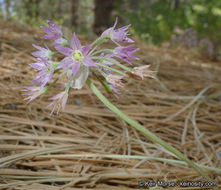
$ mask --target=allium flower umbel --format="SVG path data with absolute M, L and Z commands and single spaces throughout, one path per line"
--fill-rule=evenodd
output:
M 138 76 L 133 78 L 153 77 L 152 73 L 149 69 L 149 66 L 144 66 L 132 68 L 126 66 L 120 62 L 125 62 L 130 64 L 135 60 L 139 59 L 133 55 L 139 49 L 134 47 L 133 45 L 125 46 L 118 44 L 118 42 L 125 43 L 133 43 L 134 41 L 127 37 L 129 25 L 116 29 L 115 28 L 117 24 L 117 18 L 114 25 L 114 26 L 104 31 L 100 37 L 90 44 L 82 46 L 75 33 L 70 41 L 63 36 L 61 28 L 51 21 L 47 21 L 49 27 L 41 27 L 46 34 L 41 38 L 53 41 L 52 46 L 50 49 L 46 46 L 46 48 L 33 44 L 33 46 L 38 50 L 31 54 L 38 60 L 34 63 L 31 63 L 30 66 L 35 69 L 38 73 L 32 81 L 35 84 L 32 86 L 24 87 L 23 91 L 25 91 L 24 95 L 28 96 L 24 99 L 29 101 L 26 103 L 28 103 L 55 86 L 55 85 L 61 78 L 66 76 L 62 91 L 48 100 L 53 101 L 47 106 L 49 107 L 53 106 L 51 114 L 57 109 L 57 114 L 61 107 L 64 111 L 68 98 L 69 89 L 81 89 L 85 84 L 88 77 L 92 77 L 98 79 L 108 92 L 112 91 L 117 93 L 119 88 L 123 88 L 127 76 Z M 113 49 L 104 49 L 100 46 L 109 39 L 117 46 Z M 62 57 L 59 61 L 55 60 L 54 56 L 60 53 Z M 58 51 L 52 53 L 51 48 L 52 48 Z

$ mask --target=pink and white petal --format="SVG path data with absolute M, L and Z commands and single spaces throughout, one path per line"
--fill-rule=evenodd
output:
M 62 100 L 62 106 L 63 112 L 65 110 L 66 102 L 67 104 L 68 94 L 65 93 L 65 94 Z
M 42 30 L 46 33 L 50 33 L 51 31 L 51 29 L 47 27 L 43 26 L 39 27 L 42 29 L 44 29 Z
M 44 82 L 44 86 L 42 83 L 41 87 L 44 87 L 51 79 L 53 75 L 53 72 L 50 72 L 45 78 L 43 84 Z
M 87 55 L 90 49 L 90 45 L 85 45 L 87 46 L 82 47 L 82 53 L 83 55 Z
M 133 42 L 135 41 L 127 37 L 125 38 L 125 42 L 131 43 L 135 43 Z
M 56 103 L 53 107 L 52 111 L 51 111 L 50 115 L 51 117 L 54 112 L 57 106 L 57 105 Z M 54 103 L 53 101 L 53 103 L 52 106 Z
M 131 26 L 129 25 L 125 25 L 127 26 L 124 26 L 120 28 L 116 29 L 116 32 L 120 32 L 118 31 L 123 32 L 127 30 L 129 30 L 127 29 Z
M 85 83 L 88 77 L 89 73 L 89 67 L 83 65 L 83 66 L 80 67 L 79 72 L 75 75 L 73 79 L 74 79 L 73 82 L 74 80 L 72 87 L 72 88 L 77 89 L 81 89 Z
M 105 30 L 101 35 L 101 36 L 109 34 L 113 32 L 115 27 L 116 27 L 116 26 L 118 22 L 118 19 L 117 16 L 113 27 L 111 27 Z
M 55 24 L 51 21 L 49 20 L 47 20 L 47 24 L 51 27 L 54 27 Z
M 44 39 L 51 39 L 51 36 L 47 35 L 45 35 L 40 38 Z
M 80 67 L 80 63 L 78 62 L 74 62 L 76 63 L 72 66 L 72 71 L 74 77 L 78 71 Z
M 118 22 L 118 18 L 117 16 L 114 24 L 113 29 L 115 28 Z
M 45 53 L 41 51 L 37 51 L 30 53 L 35 57 L 39 58 L 40 57 L 45 57 Z
M 53 41 L 55 42 L 51 44 L 55 47 L 58 46 L 62 46 L 63 41 L 64 42 L 66 42 L 68 41 L 63 38 L 59 38 Z
M 55 49 L 59 52 L 67 56 L 72 55 L 73 51 L 73 50 L 67 47 L 62 46 L 58 45 L 54 47 L 56 48 Z
M 39 70 L 43 70 L 41 69 L 46 68 L 44 67 L 46 66 L 41 63 L 35 62 L 37 63 L 33 63 L 29 64 L 32 68 Z
M 110 34 L 113 30 L 113 27 L 107 29 L 100 35 L 102 36 Z
M 59 93 L 54 96 L 47 99 L 52 100 L 60 99 L 61 95 L 61 93 Z
M 48 24 L 50 28 L 55 30 L 55 32 L 60 33 L 61 30 L 60 27 L 53 22 L 51 21 L 47 21 Z
M 86 66 L 97 66 L 95 64 L 89 56 L 85 56 L 83 60 L 83 64 Z
M 72 63 L 73 65 L 74 60 L 70 57 L 66 57 L 62 60 L 61 61 L 60 63 L 57 67 L 57 69 L 62 68 L 65 70 L 67 70 Z
M 47 51 L 47 49 L 46 49 L 34 44 L 32 44 L 32 46 L 39 50 L 43 51 Z
M 51 107 L 54 103 L 55 102 L 52 102 L 45 107 L 47 108 Z
M 75 33 L 74 32 L 71 42 L 71 47 L 75 50 L 81 50 L 82 47 L 80 42 Z

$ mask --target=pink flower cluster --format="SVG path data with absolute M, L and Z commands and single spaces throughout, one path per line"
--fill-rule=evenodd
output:
M 104 88 L 113 91 L 117 91 L 117 89 L 123 87 L 123 79 L 128 76 L 128 73 L 138 76 L 143 79 L 144 76 L 149 76 L 147 70 L 148 66 L 136 67 L 133 69 L 121 64 L 120 61 L 123 61 L 131 65 L 133 60 L 137 60 L 139 59 L 132 54 L 139 50 L 132 45 L 122 46 L 121 43 L 135 43 L 132 39 L 128 38 L 128 33 L 129 25 L 116 29 L 115 28 L 118 22 L 116 18 L 114 26 L 106 30 L 91 44 L 83 46 L 80 42 L 75 33 L 70 41 L 64 37 L 60 27 L 51 21 L 47 21 L 48 26 L 41 27 L 46 34 L 42 38 L 44 39 L 53 40 L 52 46 L 57 52 L 51 51 L 47 46 L 43 47 L 33 44 L 33 46 L 38 50 L 31 54 L 38 60 L 34 63 L 29 64 L 38 72 L 36 76 L 32 81 L 35 85 L 24 87 L 23 91 L 25 91 L 24 95 L 28 95 L 25 99 L 28 103 L 47 91 L 62 77 L 66 74 L 68 79 L 64 85 L 65 89 L 58 94 L 48 99 L 53 101 L 47 107 L 54 106 L 52 110 L 51 115 L 57 108 L 57 114 L 62 106 L 63 111 L 67 101 L 70 88 L 81 89 L 85 83 L 90 73 L 94 74 L 96 72 L 100 73 L 101 77 L 105 79 L 107 83 L 104 80 L 101 84 L 108 88 Z M 100 45 L 104 43 L 109 39 L 115 43 L 117 48 L 111 49 L 101 49 Z M 63 59 L 58 62 L 53 60 L 54 54 L 59 53 L 63 55 Z M 52 80 L 55 73 L 59 71 L 61 69 L 61 73 L 56 79 Z M 114 65 L 121 68 L 120 70 L 112 67 Z M 99 81 L 102 81 L 98 75 L 96 75 L 97 79 L 99 77 Z

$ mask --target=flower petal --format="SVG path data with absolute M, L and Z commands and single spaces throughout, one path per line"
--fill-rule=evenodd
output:
M 46 65 L 41 64 L 43 63 L 35 62 L 37 63 L 33 63 L 29 64 L 31 67 L 37 70 L 41 70 L 46 67 L 44 66 Z
M 58 46 L 64 46 L 65 43 L 65 45 L 68 44 L 67 40 L 63 38 L 59 38 L 55 40 L 54 43 L 51 44 L 55 47 Z
M 83 60 L 83 64 L 86 66 L 90 66 L 88 67 L 93 66 L 97 66 L 95 64 L 89 56 L 85 56 Z
M 47 49 L 46 49 L 34 44 L 32 44 L 32 46 L 39 50 L 43 51 L 47 51 Z
M 77 89 L 81 89 L 85 83 L 88 77 L 89 73 L 89 68 L 83 65 L 84 66 L 81 66 L 79 70 L 75 76 L 74 77 L 74 81 L 72 87 L 72 88 Z
M 116 32 L 120 32 L 118 31 L 123 32 L 125 31 L 129 29 L 128 28 L 132 25 L 128 25 L 124 26 L 115 30 Z
M 39 28 L 44 29 L 42 30 L 46 33 L 50 33 L 51 31 L 48 27 L 42 26 Z
M 78 71 L 80 67 L 80 64 L 81 63 L 77 62 L 72 66 L 72 72 L 74 76 L 75 76 Z
M 82 47 L 82 53 L 83 55 L 87 55 L 90 49 L 90 45 L 85 45 L 87 46 Z
M 61 53 L 68 56 L 72 54 L 73 52 L 73 50 L 67 47 L 62 46 L 58 45 L 54 47 L 56 48 L 55 49 Z
M 81 46 L 82 47 L 80 42 L 76 35 L 75 34 L 74 32 L 71 42 L 71 47 L 75 50 L 81 50 Z
M 65 94 L 62 100 L 62 107 L 63 111 L 65 111 L 65 107 L 67 102 L 68 96 L 69 95 L 65 93 Z
M 61 35 L 62 33 L 60 27 L 51 21 L 48 20 L 47 22 L 52 31 L 56 33 Z
M 65 70 L 67 70 L 69 67 L 74 61 L 71 57 L 65 57 L 60 63 L 57 67 L 57 69 L 62 68 Z
M 103 36 L 109 34 L 113 31 L 113 27 L 107 29 L 100 35 Z
M 118 22 L 118 18 L 117 16 L 114 24 L 113 29 L 115 28 Z

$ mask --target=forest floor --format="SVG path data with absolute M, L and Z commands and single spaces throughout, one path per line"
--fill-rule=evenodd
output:
M 121 190 L 128 189 L 147 189 L 147 186 L 141 188 L 137 185 L 139 181 L 161 181 L 177 183 L 181 181 L 205 181 L 197 172 L 182 162 L 174 162 L 175 158 L 161 147 L 151 141 L 110 112 L 92 93 L 86 86 L 80 90 L 71 90 L 65 111 L 50 117 L 50 108 L 45 108 L 49 102 L 48 98 L 58 93 L 60 89 L 54 89 L 27 105 L 21 92 L 22 86 L 28 86 L 36 73 L 28 64 L 36 60 L 29 54 L 34 51 L 32 43 L 42 45 L 43 41 L 39 40 L 42 35 L 41 30 L 23 25 L 18 25 L 0 20 L 0 134 L 0 189 L 31 190 L 58 190 L 99 189 Z M 118 98 L 114 97 L 108 97 L 117 107 L 161 138 L 179 150 L 195 163 L 211 167 L 203 169 L 221 187 L 221 172 L 212 168 L 221 168 L 221 98 L 220 94 L 221 84 L 221 63 L 213 62 L 195 54 L 193 50 L 187 50 L 180 48 L 173 49 L 166 47 L 157 47 L 142 42 L 135 38 L 136 44 L 140 49 L 137 55 L 140 59 L 136 64 L 140 65 L 151 64 L 151 68 L 158 71 L 156 77 L 160 80 L 147 79 L 138 82 L 133 80 L 127 81 L 125 89 Z M 169 189 L 204 189 L 200 187 L 183 187 L 177 185 Z M 94 40 L 82 36 L 83 43 Z M 97 82 L 94 83 L 101 89 Z M 158 186 L 153 189 L 160 189 Z

